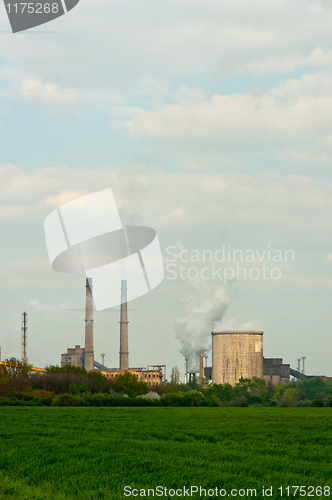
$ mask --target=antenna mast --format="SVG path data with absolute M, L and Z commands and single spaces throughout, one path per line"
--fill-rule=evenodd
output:
M 28 364 L 27 349 L 27 332 L 28 328 L 27 323 L 27 313 L 25 311 L 22 313 L 22 317 L 21 338 L 21 358 L 22 364 L 26 365 Z

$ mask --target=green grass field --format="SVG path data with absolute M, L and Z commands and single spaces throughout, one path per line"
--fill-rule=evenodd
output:
M 133 497 L 124 497 L 124 487 L 151 489 L 160 486 L 177 489 L 196 485 L 205 488 L 224 488 L 229 493 L 232 488 L 242 489 L 257 488 L 257 498 L 261 498 L 262 487 L 273 486 L 273 498 L 280 498 L 277 488 L 281 486 L 332 486 L 332 412 L 329 408 L 118 408 L 0 407 L 0 414 L 0 498 L 25 500 L 96 499 L 114 500 Z M 191 497 L 175 496 L 175 498 L 199 498 L 197 494 Z M 158 498 L 174 498 L 168 495 Z

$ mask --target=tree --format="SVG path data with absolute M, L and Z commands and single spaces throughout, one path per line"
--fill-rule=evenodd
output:
M 18 359 L 14 357 L 9 358 L 11 359 L 6 359 L 5 362 L 9 364 L 6 367 L 6 368 L 8 375 L 27 375 L 30 371 L 31 373 L 31 365 L 24 364 Z
M 69 373 L 81 375 L 88 375 L 88 373 L 84 367 L 73 366 L 68 364 L 61 367 L 54 365 L 47 366 L 46 369 L 48 372 L 55 373 Z
M 135 397 L 139 395 L 147 394 L 150 390 L 147 384 L 143 381 L 138 381 L 135 375 L 129 372 L 125 372 L 125 373 L 114 376 L 114 388 L 116 392 L 122 393 L 132 397 Z
M 283 402 L 288 406 L 292 405 L 297 395 L 297 391 L 296 388 L 286 388 L 284 394 L 284 400 Z

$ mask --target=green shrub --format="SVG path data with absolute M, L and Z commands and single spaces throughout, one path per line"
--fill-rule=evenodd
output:
M 315 399 L 311 402 L 311 406 L 314 407 L 324 407 L 325 405 L 324 401 L 321 399 Z
M 83 398 L 77 395 L 70 394 L 66 393 L 59 395 L 55 397 L 52 403 L 53 406 L 85 406 L 85 402 Z
M 235 397 L 232 402 L 232 406 L 239 407 L 248 407 L 249 404 L 247 399 L 244 397 Z

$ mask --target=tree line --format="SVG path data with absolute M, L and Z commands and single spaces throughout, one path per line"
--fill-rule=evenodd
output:
M 187 384 L 178 384 L 178 369 L 174 366 L 169 382 L 164 382 L 151 388 L 143 381 L 139 381 L 134 374 L 127 372 L 118 375 L 113 379 L 109 379 L 99 372 L 87 372 L 84 368 L 67 365 L 63 367 L 53 366 L 46 367 L 46 373 L 35 372 L 15 358 L 11 358 L 8 362 L 17 366 L 8 366 L 0 365 L 0 405 L 23 406 L 216 406 L 235 406 L 239 407 L 254 406 L 305 406 L 332 407 L 332 380 L 325 380 L 318 378 L 300 381 L 292 381 L 288 384 L 278 384 L 272 389 L 266 388 L 265 380 L 260 378 L 242 379 L 233 387 L 229 384 L 219 384 L 209 385 L 205 380 L 202 387 L 195 379 Z

